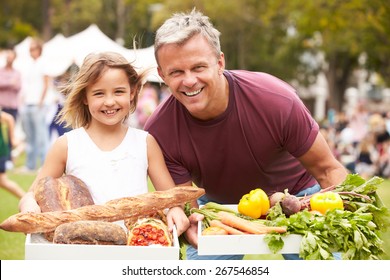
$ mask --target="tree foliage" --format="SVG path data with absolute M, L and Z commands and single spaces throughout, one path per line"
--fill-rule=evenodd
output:
M 390 2 L 386 0 L 318 0 L 314 1 L 298 0 L 291 1 L 279 0 L 184 0 L 43 0 L 39 1 L 17 0 L 2 0 L 0 6 L 0 48 L 16 44 L 28 36 L 46 36 L 48 40 L 58 33 L 68 36 L 81 31 L 93 23 L 97 24 L 110 38 L 123 40 L 125 46 L 131 48 L 135 39 L 138 43 L 138 47 L 146 47 L 152 44 L 154 33 L 164 20 L 176 12 L 190 11 L 195 7 L 206 14 L 221 32 L 221 46 L 227 60 L 227 69 L 244 69 L 267 72 L 289 81 L 295 80 L 304 85 L 314 83 L 319 72 L 324 72 L 328 80 L 329 96 L 329 106 L 341 109 L 345 89 L 354 84 L 353 75 L 354 71 L 362 67 L 370 71 L 380 73 L 385 83 L 390 84 Z M 363 54 L 366 61 L 360 60 Z

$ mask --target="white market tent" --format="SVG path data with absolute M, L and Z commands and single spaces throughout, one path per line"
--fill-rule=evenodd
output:
M 154 55 L 154 46 L 143 49 L 128 49 L 124 47 L 107 37 L 94 23 L 86 29 L 76 34 L 66 38 L 62 34 L 58 34 L 49 41 L 44 44 L 42 56 L 46 62 L 48 73 L 54 77 L 62 74 L 74 63 L 80 67 L 85 57 L 90 53 L 94 52 L 111 51 L 120 53 L 138 69 L 152 69 L 152 70 L 147 80 L 154 82 L 162 82 L 157 72 L 157 64 Z M 29 59 L 29 45 L 32 38 L 28 37 L 15 47 L 18 55 L 15 64 L 15 68 L 22 68 L 24 60 Z
M 132 50 L 127 49 L 118 44 L 105 35 L 94 23 L 86 29 L 76 34 L 71 36 L 66 39 L 68 43 L 69 52 L 73 54 L 74 61 L 77 65 L 81 65 L 85 57 L 90 53 L 95 52 L 110 51 L 117 52 L 123 55 L 128 60 L 132 58 Z

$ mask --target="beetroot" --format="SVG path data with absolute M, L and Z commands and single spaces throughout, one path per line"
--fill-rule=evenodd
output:
M 288 194 L 286 194 L 284 198 L 281 201 L 281 205 L 283 213 L 288 217 L 300 211 L 301 209 L 301 205 L 300 201 L 296 196 Z

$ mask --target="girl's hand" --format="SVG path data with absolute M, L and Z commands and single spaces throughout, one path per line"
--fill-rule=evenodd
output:
M 32 212 L 35 213 L 41 213 L 41 210 L 34 197 L 34 196 L 33 192 L 27 192 L 21 199 L 19 203 L 19 211 L 22 213 Z
M 181 207 L 174 207 L 170 209 L 169 210 L 167 214 L 167 222 L 169 231 L 172 232 L 174 224 L 176 226 L 178 236 L 179 236 L 184 232 L 187 230 L 190 225 L 190 223 L 186 215 Z

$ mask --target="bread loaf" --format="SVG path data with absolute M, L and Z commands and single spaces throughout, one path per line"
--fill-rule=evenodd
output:
M 110 222 L 96 221 L 76 221 L 59 225 L 54 232 L 53 242 L 59 244 L 81 244 L 104 245 L 126 245 L 127 239 L 127 235 L 124 229 L 119 225 Z
M 42 212 L 60 211 L 74 209 L 84 206 L 95 204 L 87 187 L 83 181 L 72 175 L 65 175 L 59 178 L 46 177 L 41 179 L 38 183 L 34 191 L 34 195 L 37 202 L 40 207 Z
M 52 231 L 61 224 L 75 221 L 86 220 L 114 221 L 127 219 L 127 218 L 151 215 L 159 210 L 176 206 L 182 205 L 187 202 L 195 200 L 205 194 L 205 190 L 201 188 L 190 186 L 178 186 L 165 191 L 159 191 L 151 192 L 132 197 L 128 197 L 112 200 L 103 205 L 90 205 L 71 210 L 39 213 L 19 213 L 12 216 L 7 219 L 0 224 L 0 228 L 7 231 L 16 232 L 32 233 Z
M 59 178 L 45 177 L 40 180 L 39 181 L 34 191 L 34 195 L 38 205 L 40 206 L 42 212 L 47 212 L 69 210 L 88 205 L 93 205 L 94 203 L 93 199 L 85 183 L 80 179 L 72 175 L 65 175 Z M 54 232 L 53 231 L 45 233 L 45 238 L 52 243 Z

